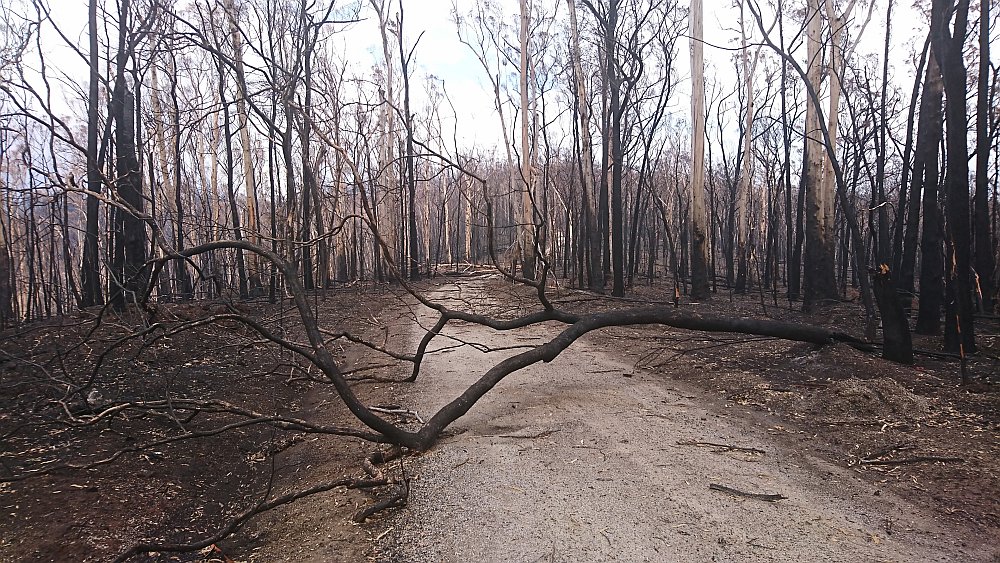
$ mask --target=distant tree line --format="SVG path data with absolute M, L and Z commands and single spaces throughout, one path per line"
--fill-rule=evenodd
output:
M 859 298 L 873 338 L 876 318 L 914 309 L 916 332 L 943 335 L 945 351 L 975 352 L 974 314 L 993 315 L 997 296 L 998 175 L 998 72 L 990 57 L 990 38 L 998 23 L 987 2 L 932 0 L 922 8 L 928 19 L 908 59 L 890 51 L 892 38 L 913 32 L 893 27 L 897 1 L 836 3 L 831 0 L 742 2 L 735 38 L 703 38 L 701 0 L 684 5 L 674 0 L 520 0 L 516 7 L 483 0 L 454 12 L 454 32 L 479 66 L 495 111 L 474 124 L 454 122 L 456 102 L 445 83 L 416 71 L 418 60 L 432 67 L 434 54 L 421 50 L 421 33 L 405 17 L 418 4 L 380 0 L 349 4 L 222 0 L 184 4 L 163 0 L 90 1 L 87 30 L 66 29 L 55 6 L 43 0 L 22 0 L 4 18 L 0 53 L 0 322 L 4 327 L 104 304 L 120 309 L 134 302 L 229 298 L 281 298 L 289 289 L 281 271 L 244 245 L 221 245 L 192 257 L 183 250 L 222 240 L 245 242 L 289 260 L 304 291 L 350 283 L 413 280 L 467 264 L 494 264 L 521 281 L 546 279 L 623 297 L 639 283 L 666 284 L 666 291 L 705 300 L 720 292 L 755 292 L 812 309 L 830 301 Z M 333 45 L 361 19 L 378 22 L 380 59 L 374 68 L 344 57 Z M 504 135 L 491 146 L 466 146 L 457 129 L 490 123 Z M 50 57 L 57 40 L 90 72 L 85 83 Z M 727 66 L 705 68 L 703 51 L 722 45 L 732 52 Z M 879 34 L 885 44 L 881 55 L 855 54 L 860 38 Z M 890 61 L 905 61 L 916 77 L 911 87 L 900 89 Z M 678 58 L 691 54 L 691 80 L 678 74 Z M 891 25 L 878 31 L 868 24 L 879 10 Z M 77 49 L 70 40 L 82 30 L 89 43 Z

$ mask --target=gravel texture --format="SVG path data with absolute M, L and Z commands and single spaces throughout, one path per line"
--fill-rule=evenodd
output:
M 970 539 L 888 492 L 860 480 L 849 469 L 833 465 L 792 448 L 791 430 L 761 422 L 738 405 L 723 403 L 688 386 L 634 368 L 583 339 L 550 364 L 538 364 L 508 377 L 455 425 L 438 446 L 410 463 L 411 493 L 408 506 L 386 521 L 376 545 L 377 561 L 408 563 L 486 561 L 711 561 L 728 562 L 801 561 L 998 561 L 989 543 Z M 467 346 L 430 355 L 408 403 L 428 416 L 511 351 L 485 354 Z M 495 347 L 538 343 L 558 332 L 555 325 L 503 333 L 465 324 L 448 327 L 446 335 Z M 751 493 L 778 493 L 788 498 L 777 502 L 735 496 L 708 488 L 714 483 Z M 678 442 L 708 442 L 758 449 L 764 453 L 727 450 Z M 441 300 L 455 294 L 444 287 L 431 296 Z M 423 325 L 433 325 L 433 317 L 423 312 Z

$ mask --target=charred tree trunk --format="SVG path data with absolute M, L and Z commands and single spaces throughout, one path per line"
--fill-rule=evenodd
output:
M 178 80 L 175 55 L 171 52 L 170 65 L 172 70 L 171 75 L 170 95 L 172 105 L 173 137 L 173 164 L 175 227 L 174 250 L 180 252 L 185 246 L 185 215 L 182 197 L 182 178 L 183 170 L 182 165 L 180 111 L 178 96 Z M 180 299 L 191 299 L 194 295 L 193 284 L 185 261 L 181 259 L 175 259 L 172 264 L 177 278 L 175 291 Z
M 943 89 L 937 56 L 931 51 L 928 60 L 924 90 L 922 95 L 915 152 L 913 191 L 911 198 L 911 223 L 908 227 L 907 239 L 916 247 L 916 216 L 920 199 L 917 197 L 922 188 L 922 217 L 923 225 L 920 243 L 920 275 L 919 308 L 915 331 L 920 334 L 939 334 L 941 310 L 943 303 L 943 277 L 944 267 L 942 249 L 942 230 L 938 194 L 939 170 L 939 148 L 943 135 L 943 122 L 942 103 Z
M 591 291 L 604 291 L 604 277 L 601 265 L 601 244 L 597 218 L 597 210 L 594 204 L 594 188 L 592 142 L 590 128 L 590 102 L 586 88 L 586 77 L 583 72 L 575 0 L 566 0 L 569 7 L 572 57 L 575 83 L 575 104 L 578 109 L 579 150 L 579 172 L 581 180 L 581 195 L 583 214 L 583 224 L 581 230 L 587 245 L 580 253 L 587 256 L 586 265 L 588 286 Z
M 0 330 L 1 330 L 13 324 L 15 320 L 13 306 L 13 300 L 14 290 L 10 254 L 7 232 L 8 228 L 0 217 Z M 6 146 L 0 146 L 0 151 L 5 152 Z
M 146 289 L 148 272 L 146 266 L 146 244 L 145 221 L 139 217 L 143 212 L 142 178 L 135 145 L 134 97 L 124 84 L 118 84 L 111 109 L 117 124 L 115 136 L 116 172 L 116 188 L 119 199 L 131 209 L 127 211 L 119 209 L 116 214 L 119 230 L 116 234 L 116 245 L 115 256 L 120 257 L 121 263 L 116 265 L 115 273 L 120 279 L 121 286 L 113 293 L 112 299 L 116 308 L 121 309 L 129 298 L 136 300 Z
M 87 307 L 103 303 L 100 278 L 98 233 L 99 225 L 99 209 L 97 196 L 102 190 L 102 183 L 100 167 L 98 163 L 99 141 L 99 87 L 101 80 L 99 72 L 100 64 L 97 31 L 98 27 L 97 16 L 98 0 L 90 0 L 88 18 L 90 79 L 88 101 L 87 162 L 87 187 L 88 193 L 86 199 L 86 219 L 81 276 L 82 282 L 82 293 L 81 306 Z
M 972 273 L 969 205 L 968 126 L 966 106 L 967 78 L 963 52 L 968 20 L 969 0 L 960 0 L 954 5 L 951 0 L 933 0 L 932 18 L 938 18 L 931 44 L 941 65 L 943 85 L 946 96 L 947 150 L 945 182 L 946 208 L 946 239 L 947 258 L 945 317 L 945 348 L 948 352 L 967 354 L 976 352 L 973 319 L 972 294 Z M 949 31 L 949 14 L 954 11 L 954 31 Z
M 414 148 L 413 120 L 410 111 L 410 88 L 409 65 L 412 54 L 412 49 L 409 54 L 404 53 L 403 36 L 403 9 L 401 4 L 396 27 L 403 85 L 403 118 L 406 136 L 405 143 L 405 184 L 407 204 L 406 213 L 408 247 L 407 275 L 410 280 L 420 280 L 419 255 L 419 241 L 417 233 L 415 157 Z
M 913 363 L 913 347 L 907 317 L 900 301 L 897 297 L 894 283 L 888 266 L 883 263 L 873 275 L 873 290 L 881 315 L 883 339 L 883 358 L 908 365 Z
M 895 250 L 895 261 L 899 287 L 903 293 L 902 298 L 906 309 L 911 308 L 914 289 L 914 275 L 920 218 L 920 207 L 923 185 L 923 162 L 920 157 L 915 157 L 911 168 L 910 163 L 911 154 L 916 155 L 914 140 L 915 113 L 919 101 L 921 123 L 924 118 L 923 102 L 924 96 L 920 95 L 921 80 L 929 84 L 930 71 L 924 71 L 929 64 L 929 40 L 925 44 L 914 82 L 907 122 L 907 130 L 903 156 L 903 173 L 898 204 L 894 246 Z
M 992 313 L 994 293 L 993 278 L 996 247 L 993 243 L 990 230 L 989 179 L 990 138 L 989 131 L 991 114 L 990 109 L 989 77 L 990 69 L 990 1 L 980 1 L 979 58 L 977 89 L 976 153 L 976 169 L 973 214 L 974 242 L 974 262 L 983 312 Z
M 795 235 L 788 266 L 788 296 L 791 301 L 797 299 L 801 296 L 802 260 L 803 247 L 805 239 L 804 218 L 806 183 L 809 144 L 807 140 L 803 151 L 802 168 L 796 204 L 795 225 Z
M 234 167 L 230 111 L 225 96 L 225 76 L 223 64 L 218 62 L 219 86 L 218 94 L 222 110 L 223 122 L 223 133 L 225 145 L 227 193 L 233 227 L 233 235 L 236 240 L 242 240 L 243 236 L 239 211 L 235 195 L 234 180 Z M 236 261 L 239 293 L 240 299 L 247 299 L 249 296 L 247 272 L 243 248 L 236 248 Z

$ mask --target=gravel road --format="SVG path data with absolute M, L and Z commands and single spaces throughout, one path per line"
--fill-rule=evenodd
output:
M 1000 561 L 989 541 L 965 537 L 907 502 L 856 477 L 851 471 L 795 450 L 787 429 L 748 414 L 746 410 L 670 380 L 638 370 L 584 338 L 550 364 L 539 364 L 509 377 L 452 428 L 453 432 L 429 453 L 411 462 L 412 485 L 409 505 L 387 522 L 376 549 L 378 561 L 406 563 L 494 561 L 536 562 L 573 561 L 708 561 L 731 562 L 796 561 Z M 510 351 L 485 354 L 467 346 L 431 355 L 408 403 L 424 414 L 433 413 Z M 537 343 L 557 333 L 554 325 L 506 334 L 471 325 L 455 325 L 445 334 L 495 347 Z M 710 489 L 711 483 L 757 494 L 778 494 L 788 497 L 775 503 Z M 709 441 L 753 450 L 732 450 L 684 443 Z M 444 287 L 431 296 L 438 299 L 454 298 L 458 290 Z M 433 316 L 421 319 L 429 327 Z

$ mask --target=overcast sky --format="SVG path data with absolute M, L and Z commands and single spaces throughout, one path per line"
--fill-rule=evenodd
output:
M 462 144 L 495 146 L 499 132 L 491 88 L 482 68 L 469 49 L 458 40 L 452 15 L 456 4 L 451 0 L 404 0 L 406 40 L 411 43 L 424 31 L 415 53 L 416 75 L 412 83 L 415 110 L 423 104 L 424 76 L 432 75 L 442 79 L 456 108 Z M 362 22 L 353 25 L 333 37 L 334 48 L 351 62 L 350 75 L 369 76 L 374 65 L 381 64 L 382 54 L 376 19 L 365 1 L 361 12 Z M 907 93 L 912 84 L 911 54 L 926 35 L 926 26 L 907 0 L 895 0 L 891 65 L 895 80 Z M 707 42 L 724 47 L 738 46 L 739 14 L 738 6 L 727 0 L 705 0 L 705 38 Z M 69 38 L 79 41 L 81 50 L 87 50 L 86 1 L 50 0 L 54 8 L 54 18 Z M 55 34 L 49 31 L 44 34 L 44 47 L 50 57 L 48 63 L 85 84 L 87 67 Z M 880 59 L 885 26 L 886 0 L 875 0 L 876 4 L 857 54 L 878 53 Z M 689 108 L 686 96 L 689 74 L 688 41 L 682 39 L 678 44 L 677 73 L 680 80 L 672 109 L 680 115 Z M 731 52 L 707 46 L 705 52 L 708 73 L 713 73 L 712 67 L 719 70 L 715 74 L 724 85 L 727 80 L 735 84 L 737 77 L 731 69 Z M 508 21 L 515 25 L 518 8 L 518 0 L 494 0 L 509 16 Z M 562 19 L 567 15 L 564 0 L 535 0 L 558 11 Z M 855 10 L 856 21 L 852 29 L 857 29 L 869 10 L 860 1 Z M 457 9 L 465 13 L 474 5 L 473 0 L 457 0 Z M 579 17 L 588 17 L 581 9 Z

